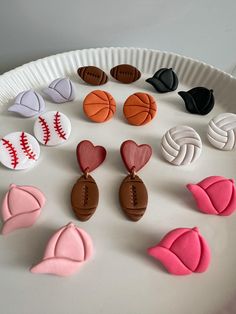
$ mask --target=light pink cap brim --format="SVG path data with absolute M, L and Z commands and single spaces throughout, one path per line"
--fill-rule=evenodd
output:
M 51 274 L 61 276 L 67 276 L 71 275 L 80 269 L 81 267 L 84 263 L 82 262 L 74 261 L 69 259 L 63 258 L 54 257 L 52 258 L 44 259 L 39 263 L 31 268 L 30 270 L 32 273 L 36 273 Z
M 31 212 L 29 212 L 20 214 L 12 217 L 5 221 L 2 228 L 1 232 L 4 236 L 5 235 L 17 229 L 29 227 L 33 225 L 37 219 L 40 214 L 41 210 L 39 209 L 36 210 Z

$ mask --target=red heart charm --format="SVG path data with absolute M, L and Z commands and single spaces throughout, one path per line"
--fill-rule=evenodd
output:
M 77 158 L 79 165 L 83 173 L 84 172 L 91 172 L 95 169 L 101 164 L 102 164 L 106 157 L 106 151 L 104 147 L 100 146 L 94 146 L 93 143 L 87 140 L 84 140 L 79 143 L 76 150 Z
M 138 171 L 145 166 L 145 165 L 149 160 L 152 154 L 152 150 L 151 146 L 146 144 L 138 145 L 133 141 L 132 140 L 128 140 L 124 142 L 123 142 L 120 149 L 121 155 L 124 163 L 126 167 L 129 172 L 132 172 L 132 170 Z

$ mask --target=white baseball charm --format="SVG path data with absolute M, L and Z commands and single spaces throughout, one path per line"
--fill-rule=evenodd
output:
M 25 132 L 15 132 L 7 135 L 2 138 L 0 142 L 0 162 L 8 168 L 16 170 L 21 170 L 29 168 L 33 166 L 39 158 L 40 154 L 40 147 L 36 139 L 31 135 Z
M 162 153 L 164 158 L 169 162 L 177 166 L 182 165 L 187 165 L 197 160 L 201 153 L 202 148 L 202 144 L 201 139 L 197 132 L 193 128 L 186 126 L 177 126 L 172 128 L 163 136 L 161 146 Z
M 39 142 L 47 146 L 53 146 L 58 145 L 63 143 L 69 138 L 71 131 L 71 123 L 68 117 L 62 113 L 58 111 L 49 111 L 39 116 L 36 120 L 34 126 L 34 133 Z
M 233 150 L 236 145 L 236 114 L 230 113 L 222 113 L 215 117 L 209 122 L 207 134 L 208 139 L 211 144 L 215 147 L 222 150 L 228 151 Z

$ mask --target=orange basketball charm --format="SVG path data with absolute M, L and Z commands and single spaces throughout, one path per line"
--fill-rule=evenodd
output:
M 88 94 L 85 98 L 83 104 L 83 108 L 84 112 L 89 119 L 95 122 L 101 123 L 107 121 L 112 118 L 116 110 L 116 103 L 114 99 L 108 92 L 100 90 L 95 90 Z
M 146 93 L 142 93 L 140 92 L 132 95 L 127 98 L 124 104 L 124 106 L 123 111 L 126 118 L 130 124 L 138 126 L 143 125 L 148 123 L 155 117 L 157 110 L 157 106 L 154 98 L 150 95 Z

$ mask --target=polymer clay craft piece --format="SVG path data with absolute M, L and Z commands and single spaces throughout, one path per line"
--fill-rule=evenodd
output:
M 85 114 L 91 121 L 100 123 L 105 122 L 111 119 L 116 111 L 116 103 L 112 95 L 105 91 L 99 90 L 95 90 L 91 92 L 85 97 L 85 98 L 83 102 L 83 109 Z
M 219 176 L 211 176 L 206 178 L 200 182 L 196 184 L 188 184 L 187 187 L 192 194 L 200 211 L 204 213 L 213 215 L 226 216 L 231 215 L 235 211 L 236 207 L 236 187 L 233 179 L 229 179 Z
M 81 221 L 86 221 L 91 218 L 95 211 L 97 207 L 99 199 L 99 191 L 96 182 L 90 174 L 95 169 L 102 164 L 106 157 L 106 151 L 104 147 L 100 146 L 94 146 L 89 140 L 84 140 L 78 144 L 76 152 L 77 158 L 80 168 L 83 173 L 81 177 L 77 181 L 73 187 L 71 194 L 71 202 L 72 208 L 77 218 Z
M 18 186 L 14 184 L 11 184 L 8 191 L 5 196 L 2 204 L 1 211 L 3 221 L 2 234 L 7 234 L 17 229 L 29 227 L 33 225 L 37 219 L 41 212 L 41 208 L 45 205 L 45 196 L 40 190 L 35 187 L 31 186 Z
M 121 64 L 112 68 L 110 71 L 111 76 L 120 82 L 125 84 L 129 84 L 134 82 L 138 80 L 141 76 L 141 74 L 139 70 L 135 67 L 131 65 L 127 64 Z
M 94 66 L 86 66 L 78 68 L 77 72 L 78 74 L 81 78 L 83 80 L 88 84 L 97 86 L 98 85 L 102 85 L 106 83 L 108 79 L 108 78 L 105 72 L 99 68 Z
M 230 113 L 222 113 L 215 117 L 210 121 L 208 126 L 207 137 L 210 143 L 215 147 L 222 150 L 229 151 L 234 149 L 236 145 L 236 114 Z
M 157 107 L 155 99 L 150 95 L 146 93 L 137 92 L 139 93 L 135 93 L 127 98 L 124 104 L 123 111 L 125 117 L 130 124 L 138 126 L 147 124 L 148 123 L 154 118 L 157 112 Z
M 192 273 L 201 273 L 205 272 L 208 268 L 210 263 L 211 258 L 210 249 L 207 243 L 204 239 L 199 232 L 198 228 L 192 228 L 194 229 L 186 228 L 181 228 L 175 229 L 169 232 L 160 242 L 160 243 L 153 247 L 148 249 L 148 254 L 161 262 L 165 267 L 169 273 L 176 275 L 188 275 Z
M 40 94 L 35 91 L 31 90 L 30 90 L 19 93 L 15 99 L 13 105 L 8 108 L 8 111 L 17 113 L 22 116 L 25 117 L 31 117 L 39 114 L 45 111 L 45 104 L 44 100 Z
M 93 244 L 91 239 L 89 235 L 83 230 L 77 227 L 72 223 L 70 223 L 58 230 L 50 239 L 46 247 L 43 259 L 36 265 L 29 270 L 33 273 L 37 273 L 50 274 L 61 276 L 67 276 L 71 275 L 77 271 L 92 257 L 93 253 Z
M 188 111 L 193 114 L 205 115 L 207 114 L 213 109 L 215 101 L 214 98 L 213 91 L 212 89 L 210 90 L 204 87 L 196 87 L 186 92 L 184 91 L 177 92 L 183 99 L 184 100 L 187 111 Z
M 129 219 L 133 221 L 137 221 L 141 219 L 145 212 L 147 207 L 148 201 L 148 193 L 144 183 L 143 182 L 136 173 L 144 167 L 151 157 L 152 153 L 152 149 L 148 144 L 137 145 L 133 140 L 128 140 L 123 142 L 120 149 L 121 156 L 124 163 L 129 173 L 127 177 L 123 181 L 120 186 L 119 195 L 120 204 L 124 212 Z
M 75 94 L 74 87 L 70 79 L 66 78 L 58 78 L 51 82 L 49 86 L 42 91 L 54 102 L 57 103 L 61 103 L 73 101 L 75 97 Z
M 177 126 L 173 128 L 166 132 L 162 139 L 161 145 L 161 149 L 163 157 L 169 162 L 174 165 L 180 166 L 181 165 L 188 165 L 197 160 L 201 153 L 202 148 L 202 144 L 201 139 L 197 132 L 192 128 L 188 126 Z
M 68 140 L 69 137 L 71 132 L 71 123 L 68 117 L 64 114 L 58 111 L 50 111 L 43 114 L 38 117 L 37 118 L 34 125 L 34 134 L 38 141 L 43 144 L 47 146 L 54 146 L 59 145 L 63 143 Z
M 162 93 L 170 92 L 176 90 L 178 86 L 178 78 L 176 74 L 173 70 L 172 68 L 162 68 L 156 72 L 153 76 L 153 77 L 147 79 L 146 82 L 150 83 L 155 89 L 157 92 Z
M 0 141 L 0 162 L 8 168 L 15 170 L 21 170 L 26 169 L 32 167 L 36 163 L 39 158 L 40 154 L 40 147 L 36 139 L 31 135 L 25 132 L 13 132 L 3 137 Z

